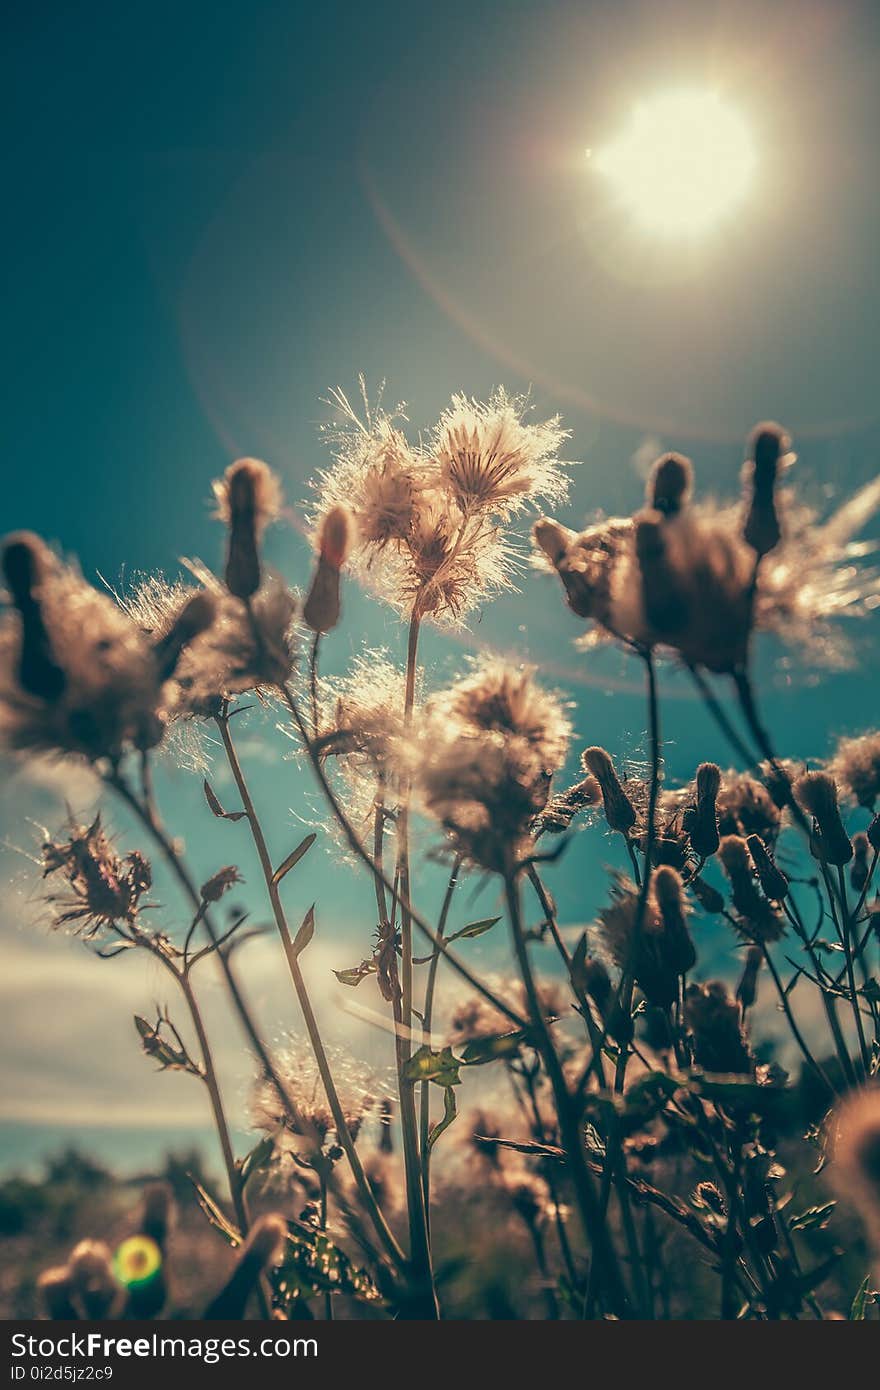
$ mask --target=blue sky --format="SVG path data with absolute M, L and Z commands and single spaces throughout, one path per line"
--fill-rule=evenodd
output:
M 209 482 L 238 454 L 262 455 L 278 469 L 294 509 L 324 456 L 317 432 L 329 386 L 387 382 L 386 400 L 405 400 L 414 427 L 432 423 L 454 390 L 531 389 L 538 410 L 563 413 L 579 460 L 566 521 L 639 503 L 639 459 L 661 445 L 692 451 L 704 492 L 735 491 L 744 435 L 756 418 L 780 417 L 796 436 L 799 484 L 812 500 L 829 504 L 877 472 L 877 181 L 873 136 L 880 118 L 878 9 L 860 3 L 509 3 L 172 5 L 20 8 L 10 25 L 5 152 L 11 211 L 2 230 L 7 268 L 2 529 L 29 525 L 78 556 L 87 575 L 115 581 L 138 570 L 176 571 L 181 554 L 218 561 L 223 538 L 209 518 Z M 199 1126 L 205 1117 L 186 1077 L 154 1077 L 135 1045 L 129 1014 L 150 1004 L 157 982 L 133 965 L 103 965 L 39 928 L 28 861 L 8 850 L 2 854 L 6 1079 L 0 1114 L 9 1122 L 137 1125 L 147 1145 L 156 1125 Z M 749 118 L 759 156 L 751 200 L 704 242 L 661 246 L 631 232 L 591 173 L 585 153 L 615 131 L 638 95 L 685 83 L 717 86 Z M 427 639 L 428 666 L 448 674 L 469 645 L 491 643 L 529 656 L 576 700 L 578 739 L 636 759 L 645 756 L 640 674 L 620 653 L 584 658 L 571 647 L 578 630 L 549 581 L 525 574 L 521 591 L 477 615 L 470 637 Z M 814 756 L 867 720 L 876 620 L 863 629 L 863 672 L 821 678 L 797 664 L 781 673 L 764 652 L 766 712 L 787 755 Z M 309 962 L 329 1033 L 348 1034 L 328 972 L 363 955 L 372 925 L 366 884 L 320 843 L 289 888 L 292 917 L 317 900 L 319 931 Z M 307 778 L 250 724 L 247 757 L 279 859 L 318 812 Z M 235 859 L 248 879 L 241 898 L 257 916 L 263 911 L 243 834 L 208 817 L 197 786 L 169 767 L 159 786 L 199 870 Z M 597 834 L 578 839 L 553 877 L 565 922 L 587 921 L 601 900 L 611 847 Z M 672 778 L 719 751 L 709 723 L 676 676 L 666 676 L 664 720 Z M 28 816 L 51 825 L 63 816 L 64 796 L 89 800 L 83 785 L 9 782 L 0 813 L 7 843 L 33 846 Z M 369 599 L 348 593 L 345 626 L 328 650 L 328 670 L 339 670 L 364 643 L 400 649 L 398 622 Z M 253 949 L 251 987 L 272 1038 L 297 1025 L 270 941 Z M 292 524 L 271 535 L 271 559 L 295 583 L 307 574 L 307 547 Z M 248 1073 L 233 1035 L 218 1023 L 223 1064 L 237 1098 Z M 474 963 L 504 964 L 503 939 L 470 943 Z M 382 1062 L 383 1037 L 361 1028 L 357 1044 Z M 437 892 L 437 870 L 425 870 L 427 904 Z M 728 943 L 715 943 L 707 959 L 722 965 Z M 169 920 L 179 908 L 159 880 Z

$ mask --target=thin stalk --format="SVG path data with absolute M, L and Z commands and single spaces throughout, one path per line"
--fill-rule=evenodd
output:
M 865 1035 L 854 971 L 854 962 L 846 882 L 843 867 L 838 865 L 838 885 L 841 908 L 840 928 L 841 932 L 841 943 L 844 948 L 850 999 L 866 1080 L 870 1073 L 871 1058 Z
M 541 1005 L 530 963 L 524 933 L 516 869 L 511 862 L 505 874 L 505 891 L 514 949 L 524 986 L 536 1043 L 553 1090 L 562 1141 L 586 1240 L 598 1265 L 601 1282 L 610 1307 L 618 1317 L 631 1317 L 631 1306 L 606 1221 L 601 1211 L 587 1162 L 582 1125 L 564 1076 Z
M 794 899 L 782 903 L 785 914 L 802 944 L 815 973 L 823 1007 L 844 1077 L 851 1084 L 856 1084 L 856 1077 L 849 1051 L 838 1018 L 835 998 L 820 983 L 821 966 Z
M 426 1218 L 430 1232 L 430 1101 L 431 1083 L 426 1081 L 421 1084 L 420 1105 L 420 1141 L 422 1172 Z M 431 956 L 426 983 L 422 1023 L 422 1038 L 424 1043 L 431 1045 L 434 997 L 441 953 L 435 946 Z M 437 927 L 438 938 L 443 939 L 453 897 L 458 881 L 462 860 L 458 855 L 453 864 L 443 901 Z
M 230 768 L 243 805 L 259 860 L 275 922 L 282 944 L 291 978 L 332 1115 L 338 1140 L 348 1159 L 360 1197 L 386 1252 L 397 1266 L 403 1262 L 403 1255 L 382 1214 L 365 1173 L 341 1105 L 317 1021 L 296 953 L 262 827 L 235 749 L 227 717 L 219 717 L 216 721 Z

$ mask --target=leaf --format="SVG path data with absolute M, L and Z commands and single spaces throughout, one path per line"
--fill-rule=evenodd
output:
M 209 1220 L 224 1236 L 234 1247 L 241 1244 L 242 1238 L 240 1232 L 226 1217 L 216 1202 L 209 1193 L 192 1175 L 188 1174 L 197 1194 L 200 1206 Z
M 433 1147 L 441 1135 L 453 1122 L 457 1115 L 457 1109 L 454 1088 L 450 1085 L 445 1088 L 444 1095 L 444 1117 L 431 1128 L 428 1140 L 429 1150 Z
M 322 1232 L 288 1222 L 288 1239 L 282 1264 L 272 1275 L 273 1284 L 281 1306 L 286 1310 L 301 1299 L 306 1299 L 321 1293 L 341 1293 L 365 1303 L 378 1304 L 384 1301 L 376 1285 L 365 1271 L 355 1266 L 344 1251 Z
M 836 1205 L 835 1200 L 823 1205 L 810 1207 L 804 1211 L 789 1218 L 788 1224 L 791 1231 L 823 1230 L 827 1226 Z
M 273 1154 L 275 1145 L 272 1137 L 267 1135 L 242 1159 L 238 1163 L 241 1184 L 243 1188 L 254 1174 L 267 1168 Z
M 481 1140 L 487 1144 L 511 1150 L 531 1156 L 552 1159 L 556 1161 L 565 1161 L 565 1151 L 558 1147 L 532 1141 L 518 1141 L 479 1135 L 475 1135 L 474 1138 Z
M 340 983 L 355 988 L 366 977 L 377 972 L 377 966 L 373 960 L 363 960 L 359 966 L 341 970 L 333 970 L 334 974 Z
M 869 1302 L 873 1297 L 870 1285 L 871 1276 L 867 1275 L 861 1284 L 853 1300 L 849 1314 L 849 1320 L 865 1320 Z
M 203 789 L 207 803 L 215 817 L 232 821 L 237 821 L 246 816 L 246 811 L 226 812 L 207 780 L 203 780 Z
M 310 833 L 301 842 L 285 859 L 274 872 L 272 878 L 272 885 L 277 886 L 281 881 L 300 861 L 314 844 L 317 837 L 315 833 Z
M 152 1024 L 142 1016 L 134 1015 L 134 1023 L 141 1039 L 143 1050 L 147 1056 L 156 1060 L 162 1070 L 181 1070 L 202 1079 L 204 1074 L 201 1068 L 190 1058 L 166 1016 L 160 1016 L 156 1023 Z M 174 1045 L 162 1032 L 163 1024 L 168 1024 L 169 1029 L 178 1045 Z
M 403 1070 L 403 1077 L 412 1082 L 430 1081 L 440 1086 L 448 1087 L 460 1084 L 459 1061 L 453 1054 L 450 1046 L 445 1046 L 441 1051 L 434 1051 L 427 1044 L 423 1044 L 408 1060 Z
M 483 919 L 469 924 L 455 932 L 446 939 L 450 943 L 463 939 L 471 939 L 482 935 L 488 931 L 501 920 L 500 915 L 492 918 Z
M 310 943 L 314 935 L 315 927 L 314 903 L 307 912 L 292 944 L 293 955 L 298 957 Z
M 509 1058 L 517 1055 L 525 1039 L 525 1030 L 519 1029 L 508 1033 L 473 1039 L 467 1043 L 462 1052 L 461 1060 L 464 1065 L 473 1066 L 484 1065 L 497 1060 Z

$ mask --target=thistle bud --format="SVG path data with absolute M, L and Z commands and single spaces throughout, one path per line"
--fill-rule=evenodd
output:
M 646 486 L 646 506 L 666 516 L 675 515 L 683 509 L 690 499 L 693 482 L 693 466 L 690 460 L 681 454 L 670 452 L 657 459 L 651 469 Z
M 719 849 L 719 857 L 731 886 L 731 894 L 734 906 L 739 914 L 747 923 L 750 932 L 759 933 L 765 939 L 772 939 L 780 935 L 778 914 L 767 899 L 761 895 L 755 881 L 755 868 L 747 841 L 740 836 L 733 835 L 722 838 Z
M 230 865 L 222 868 L 203 884 L 200 890 L 201 899 L 205 903 L 216 903 L 233 886 L 244 881 L 236 867 Z
M 853 889 L 860 894 L 868 881 L 869 873 L 868 857 L 869 853 L 869 844 L 867 834 L 860 832 L 853 837 L 853 858 L 850 869 L 850 881 Z
M 280 506 L 280 489 L 277 479 L 265 463 L 251 458 L 242 458 L 227 469 L 223 479 L 213 486 L 218 502 L 218 515 L 228 524 L 229 532 L 225 580 L 229 592 L 240 599 L 248 599 L 259 589 L 261 581 L 259 543 L 266 526 L 277 517 Z
M 757 995 L 757 981 L 763 958 L 761 948 L 753 945 L 747 949 L 744 969 L 737 988 L 737 998 L 744 1012 L 754 1005 Z
M 642 600 L 647 623 L 662 640 L 681 630 L 686 618 L 686 606 L 673 570 L 668 561 L 665 538 L 663 533 L 664 519 L 660 511 L 650 510 L 639 514 L 635 526 L 635 549 L 642 578 Z
M 13 603 L 20 615 L 22 628 L 18 675 L 22 689 L 29 694 L 48 701 L 58 700 L 67 685 L 65 673 L 55 660 L 50 638 L 44 621 L 40 590 L 51 569 L 51 554 L 40 538 L 29 532 L 20 532 L 8 537 L 3 545 L 2 560 L 3 574 Z
M 841 866 L 848 864 L 853 855 L 853 847 L 840 818 L 836 783 L 829 774 L 821 772 L 809 772 L 802 775 L 793 786 L 794 795 L 801 807 L 813 817 L 815 828 L 811 847 L 814 857 L 830 865 Z
M 338 623 L 341 611 L 340 590 L 340 571 L 350 552 L 355 532 L 353 515 L 346 507 L 338 505 L 331 508 L 322 518 L 318 532 L 318 561 L 303 608 L 303 622 L 317 634 L 329 633 Z
M 575 537 L 576 533 L 550 518 L 543 517 L 534 523 L 532 533 L 535 544 L 541 550 L 552 565 L 556 567 L 565 555 Z
M 183 650 L 198 636 L 212 625 L 216 614 L 215 600 L 204 590 L 191 596 L 180 611 L 169 630 L 153 644 L 153 652 L 156 663 L 159 681 L 164 682 L 173 675 Z
M 761 837 L 755 834 L 748 835 L 747 842 L 762 890 L 767 898 L 780 903 L 788 896 L 789 880 L 772 859 Z
M 715 888 L 699 875 L 695 875 L 688 879 L 688 886 L 705 912 L 712 914 L 720 914 L 724 909 L 724 898 Z
M 705 762 L 698 767 L 695 782 L 695 804 L 684 813 L 683 826 L 689 835 L 692 848 L 701 859 L 709 858 L 716 853 L 720 840 L 717 821 L 716 802 L 721 782 L 721 772 L 716 764 Z
M 287 1239 L 287 1223 L 279 1214 L 262 1215 L 255 1221 L 240 1253 L 232 1274 L 224 1287 L 209 1305 L 203 1316 L 207 1320 L 238 1320 L 243 1317 L 248 1299 L 265 1270 L 279 1263 L 283 1255 Z
M 610 828 L 626 836 L 637 820 L 636 812 L 617 775 L 610 756 L 603 748 L 595 746 L 587 749 L 582 755 L 582 763 L 585 769 L 593 774 L 600 787 L 606 819 Z
M 701 985 L 690 983 L 685 992 L 685 1019 L 692 1033 L 695 1063 L 710 1073 L 749 1073 L 752 1069 L 752 1061 L 742 1030 L 739 1005 L 730 997 L 724 984 L 718 980 Z
M 744 466 L 743 477 L 749 496 L 749 507 L 744 526 L 744 538 L 760 557 L 773 550 L 781 538 L 781 529 L 776 508 L 775 489 L 779 474 L 787 459 L 791 443 L 782 427 L 772 422 L 758 425 L 751 436 L 750 457 Z
M 663 928 L 663 938 L 662 951 L 665 963 L 678 975 L 685 975 L 696 963 L 696 952 L 687 925 L 683 886 L 679 875 L 672 867 L 664 866 L 657 869 L 653 876 L 652 885 Z

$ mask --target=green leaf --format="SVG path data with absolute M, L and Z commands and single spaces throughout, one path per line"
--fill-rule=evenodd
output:
M 271 1275 L 277 1299 L 285 1311 L 299 1299 L 307 1299 L 321 1293 L 341 1293 L 365 1303 L 376 1304 L 383 1302 L 381 1294 L 367 1272 L 354 1265 L 345 1252 L 324 1233 L 288 1222 L 288 1240 L 282 1265 Z
M 835 1200 L 823 1205 L 813 1206 L 789 1218 L 788 1224 L 791 1231 L 823 1230 L 828 1225 L 836 1205 Z
M 460 1062 L 453 1054 L 450 1045 L 439 1051 L 432 1050 L 427 1044 L 423 1044 L 409 1059 L 403 1070 L 403 1077 L 412 1082 L 430 1081 L 440 1086 L 448 1087 L 461 1084 L 459 1070 Z
M 453 1122 L 457 1115 L 457 1108 L 454 1088 L 450 1085 L 445 1088 L 444 1095 L 444 1117 L 431 1128 L 428 1140 L 429 1150 L 433 1147 L 442 1134 Z
M 294 954 L 297 958 L 309 944 L 314 936 L 315 926 L 314 903 L 306 914 L 293 942 L 292 949 Z
M 313 845 L 317 837 L 314 832 L 305 837 L 302 841 L 285 859 L 274 872 L 272 878 L 273 885 L 277 886 L 281 881 L 301 860 Z
M 867 1275 L 861 1284 L 853 1300 L 849 1314 L 849 1320 L 865 1320 L 869 1301 L 873 1296 L 870 1286 L 871 1275 Z
M 461 1061 L 464 1065 L 473 1066 L 484 1065 L 497 1060 L 507 1059 L 517 1055 L 525 1039 L 525 1030 L 519 1029 L 505 1034 L 495 1035 L 474 1039 L 467 1043 L 462 1051 Z
M 246 811 L 226 812 L 207 780 L 203 780 L 203 789 L 207 803 L 215 817 L 235 822 L 246 816 Z
M 377 966 L 373 960 L 365 960 L 358 966 L 333 972 L 340 983 L 355 988 L 367 976 L 377 973 Z

